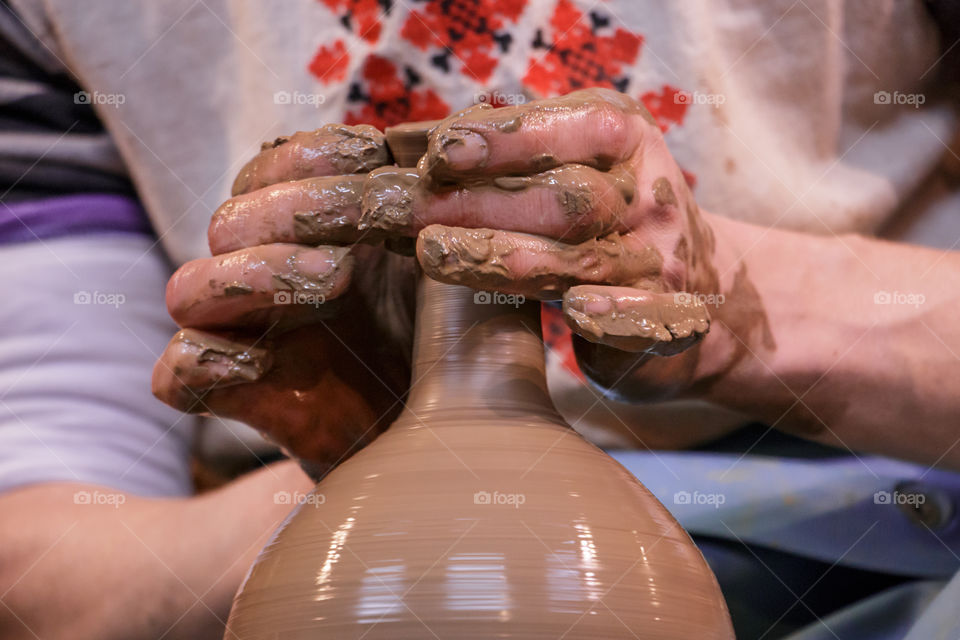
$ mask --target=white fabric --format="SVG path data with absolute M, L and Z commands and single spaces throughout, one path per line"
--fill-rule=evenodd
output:
M 613 24 L 645 37 L 637 62 L 626 69 L 633 97 L 669 85 L 697 95 L 723 95 L 723 105 L 693 104 L 682 126 L 670 128 L 667 141 L 683 167 L 697 175 L 696 197 L 705 208 L 740 219 L 821 233 L 876 230 L 935 164 L 954 125 L 955 114 L 935 103 L 928 86 L 940 51 L 937 33 L 920 0 L 682 0 L 616 0 L 573 3 L 585 14 L 592 10 L 608 16 Z M 12 5 L 89 91 L 125 95 L 124 105 L 98 105 L 98 112 L 113 135 L 167 251 L 177 263 L 207 254 L 205 231 L 211 211 L 227 196 L 233 176 L 263 140 L 344 118 L 350 81 L 356 81 L 368 53 L 376 53 L 400 65 L 411 64 L 454 110 L 469 105 L 484 87 L 519 92 L 529 59 L 544 55 L 532 47 L 537 28 L 547 30 L 556 1 L 530 1 L 512 31 L 513 45 L 485 86 L 461 73 L 442 74 L 428 63 L 435 50 L 421 51 L 398 35 L 410 10 L 421 3 L 395 2 L 375 45 L 343 27 L 338 14 L 316 0 L 269 3 L 252 0 L 168 0 L 157 2 L 47 0 L 38 3 L 15 0 Z M 306 69 L 318 45 L 344 39 L 349 60 L 346 81 L 324 85 Z M 874 103 L 876 91 L 925 92 L 926 104 L 919 109 Z M 274 103 L 274 92 L 323 94 L 323 105 Z

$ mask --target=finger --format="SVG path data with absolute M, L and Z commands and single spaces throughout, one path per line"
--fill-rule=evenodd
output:
M 213 392 L 259 380 L 272 367 L 272 359 L 268 350 L 246 341 L 235 341 L 213 334 L 191 329 L 184 329 L 177 333 L 170 341 L 154 368 L 152 380 L 152 391 L 157 398 L 171 406 L 185 412 L 192 413 L 210 412 L 221 413 L 218 408 L 224 405 Z
M 635 198 L 635 182 L 631 173 L 624 171 L 602 172 L 583 165 L 571 164 L 530 176 L 503 176 L 493 178 L 489 183 L 429 190 L 417 170 L 385 167 L 373 171 L 364 185 L 359 229 L 394 235 L 413 235 L 430 224 L 462 227 L 489 228 L 542 235 L 571 242 L 579 242 L 616 231 L 621 232 L 628 230 L 624 217 L 628 206 Z
M 211 253 L 217 255 L 247 247 L 276 243 L 323 244 L 352 243 L 362 239 L 373 239 L 374 232 L 361 233 L 357 230 L 360 214 L 360 201 L 365 175 L 349 175 L 312 178 L 282 183 L 231 198 L 219 207 L 213 215 L 208 231 L 208 237 Z
M 579 284 L 633 285 L 637 283 L 648 283 L 652 286 L 662 271 L 662 257 L 655 247 L 638 243 L 630 237 L 616 234 L 578 244 L 564 244 L 540 236 L 487 229 L 469 229 L 431 224 L 418 235 L 417 256 L 425 273 L 438 281 L 469 286 L 476 289 L 522 295 L 543 300 L 559 299 L 565 290 Z
M 644 132 L 650 130 L 642 121 L 653 122 L 643 106 L 624 94 L 604 89 L 587 89 L 563 96 L 522 105 L 494 109 L 485 104 L 471 107 L 448 118 L 430 132 L 427 153 L 419 162 L 424 174 L 439 182 L 450 181 L 478 175 L 488 176 L 538 172 L 569 163 L 578 163 L 605 170 L 630 158 L 639 146 Z
M 274 244 L 245 249 L 215 257 L 195 260 L 187 263 L 175 272 L 168 283 L 166 297 L 169 313 L 180 327 L 207 328 L 220 328 L 250 326 L 270 326 L 282 321 L 286 327 L 305 319 L 328 317 L 334 310 L 327 305 L 348 289 L 354 260 L 346 248 L 336 247 L 311 248 L 286 244 Z
M 283 340 L 306 344 L 312 358 L 304 359 L 302 351 L 288 351 L 267 340 L 224 336 L 186 328 L 175 335 L 154 367 L 151 390 L 158 399 L 182 411 L 208 414 L 240 420 L 254 427 L 274 442 L 313 464 L 328 468 L 373 439 L 391 422 L 397 412 L 383 409 L 392 405 L 392 396 L 386 393 L 380 404 L 371 404 L 359 390 L 366 384 L 381 384 L 357 364 L 354 353 L 334 336 L 350 331 L 342 326 L 315 325 L 284 334 Z M 310 401 L 291 400 L 291 394 L 301 389 L 307 399 L 321 386 L 324 391 L 322 412 Z
M 709 331 L 710 321 L 707 309 L 696 297 L 681 293 L 655 293 L 631 288 L 584 285 L 573 287 L 564 294 L 563 301 L 564 316 L 573 331 L 590 342 L 606 345 L 623 351 L 652 353 L 659 355 L 675 355 L 694 345 Z
M 281 182 L 312 177 L 359 173 L 365 173 L 390 161 L 384 135 L 374 127 L 367 125 L 350 126 L 337 124 L 329 124 L 313 131 L 299 132 L 287 137 L 280 137 L 271 142 L 263 143 L 260 153 L 247 163 L 241 170 L 232 186 L 232 195 L 239 195 Z

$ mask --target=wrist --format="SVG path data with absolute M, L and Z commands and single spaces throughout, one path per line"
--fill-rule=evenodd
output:
M 711 319 L 710 330 L 700 343 L 685 356 L 694 361 L 688 395 L 717 401 L 716 386 L 724 387 L 726 381 L 739 372 L 748 356 L 769 345 L 765 308 L 751 276 L 746 258 L 763 239 L 766 229 L 739 222 L 705 211 L 700 211 L 701 222 L 712 232 L 714 241 L 711 255 L 702 256 L 710 266 L 710 274 L 704 281 L 710 295 L 704 297 Z
M 835 363 L 832 359 L 848 345 L 855 328 L 837 320 L 849 302 L 837 288 L 837 275 L 856 270 L 851 261 L 856 259 L 843 243 L 853 241 L 760 227 L 711 214 L 703 216 L 716 235 L 715 265 L 722 303 L 711 309 L 711 329 L 699 347 L 700 352 L 691 387 L 694 395 L 785 428 L 805 415 L 802 398 Z

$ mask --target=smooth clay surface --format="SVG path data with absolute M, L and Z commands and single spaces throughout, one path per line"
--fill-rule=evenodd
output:
M 225 638 L 254 640 L 457 638 L 592 639 L 602 638 L 689 639 L 734 638 L 724 601 L 714 578 L 698 549 L 666 510 L 630 473 L 563 423 L 547 397 L 537 308 L 475 303 L 470 289 L 427 281 L 420 285 L 414 385 L 405 413 L 384 435 L 331 473 L 286 522 L 260 556 L 237 597 Z

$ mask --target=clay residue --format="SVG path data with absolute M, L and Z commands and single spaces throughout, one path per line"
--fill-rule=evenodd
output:
M 374 127 L 369 125 L 361 125 L 349 126 L 328 124 L 319 130 L 332 135 L 330 141 L 321 146 L 321 151 L 330 153 L 332 164 L 343 173 L 362 173 L 367 172 L 387 162 L 387 151 L 384 135 Z
M 289 141 L 291 137 L 287 136 L 280 136 L 271 141 L 268 141 L 261 143 L 261 151 L 265 151 L 279 146 Z
M 397 165 L 403 167 L 414 167 L 427 150 L 429 132 L 439 124 L 440 120 L 405 123 L 385 128 L 385 134 L 388 147 Z
M 334 242 L 353 242 L 359 240 L 354 220 L 344 211 L 358 206 L 361 196 L 364 178 L 360 176 L 351 176 L 332 184 L 323 183 L 310 198 L 321 204 L 318 208 L 293 212 L 294 234 L 296 241 L 307 244 L 316 244 Z
M 668 179 L 664 177 L 659 177 L 654 182 L 652 186 L 652 190 L 656 204 L 660 206 L 673 205 L 677 205 L 677 199 L 674 193 L 671 185 Z
M 502 191 L 517 192 L 534 187 L 551 189 L 555 192 L 560 211 L 570 220 L 567 230 L 559 239 L 570 241 L 585 240 L 623 230 L 622 217 L 635 195 L 635 180 L 631 171 L 621 170 L 601 172 L 581 164 L 569 164 L 528 176 L 500 176 L 492 178 L 489 184 Z M 488 184 L 480 182 L 470 182 L 467 187 L 474 192 L 482 192 Z M 619 201 L 607 196 L 602 203 L 598 202 L 598 193 L 610 194 L 612 192 L 620 195 Z
M 709 314 L 705 306 L 693 296 L 671 293 L 643 294 L 621 299 L 601 295 L 584 287 L 574 287 L 565 294 L 563 305 L 565 318 L 575 332 L 588 340 L 626 351 L 671 355 L 681 352 L 702 338 L 710 330 Z
M 461 229 L 429 227 L 420 234 L 419 241 L 422 245 L 421 262 L 429 272 L 449 278 L 470 268 L 478 278 L 490 277 L 505 278 L 511 273 L 503 261 L 515 251 L 515 247 L 510 243 L 502 241 L 503 233 L 490 229 Z
M 361 215 L 358 227 L 361 231 L 372 229 L 393 232 L 409 229 L 413 220 L 413 204 L 420 177 L 418 171 L 412 168 L 382 167 L 370 173 L 364 187 L 361 202 Z
M 641 247 L 625 246 L 623 237 L 616 233 L 575 245 L 568 244 L 529 234 L 506 232 L 490 229 L 470 229 L 433 225 L 424 229 L 418 236 L 418 255 L 426 273 L 437 280 L 453 284 L 463 284 L 474 288 L 522 293 L 542 299 L 559 299 L 565 290 L 577 284 L 644 285 L 650 288 L 659 287 L 658 280 L 663 268 L 663 258 L 652 244 Z
M 522 162 L 518 159 L 496 161 L 496 167 L 488 166 L 488 146 L 495 137 L 522 131 L 548 130 L 556 120 L 566 117 L 576 118 L 591 110 L 614 110 L 623 114 L 627 119 L 638 114 L 651 124 L 656 124 L 649 112 L 638 102 L 626 95 L 612 90 L 593 88 L 573 92 L 563 96 L 520 105 L 494 109 L 488 104 L 475 105 L 446 118 L 430 132 L 427 152 L 420 160 L 421 175 L 427 179 L 441 183 L 461 180 L 494 172 L 500 175 L 511 175 L 522 163 L 525 169 L 544 171 L 561 165 L 562 160 L 552 153 L 541 152 Z M 450 167 L 449 150 L 458 146 L 474 147 L 476 159 L 467 166 Z M 591 158 L 581 160 L 602 170 L 609 170 L 621 159 L 601 152 Z
M 238 281 L 227 284 L 223 287 L 223 294 L 227 297 L 239 296 L 252 294 L 254 291 L 252 287 L 244 283 Z
M 212 386 L 221 387 L 258 380 L 270 368 L 272 361 L 269 351 L 263 348 L 242 346 L 213 334 L 203 333 L 193 330 L 184 330 L 177 334 L 177 339 L 185 351 L 195 356 L 195 371 L 180 369 L 178 375 L 184 379 L 209 378 L 205 364 L 214 363 L 223 371 L 218 373 Z
M 348 248 L 338 247 L 329 247 L 333 264 L 332 269 L 320 274 L 307 274 L 300 271 L 297 266 L 299 253 L 292 254 L 287 260 L 289 270 L 285 273 L 276 273 L 271 276 L 277 289 L 317 293 L 328 296 L 334 289 L 339 279 L 339 275 L 342 270 L 351 266 L 353 261 Z
M 248 162 L 239 173 L 232 187 L 233 196 L 252 191 L 280 182 L 330 174 L 334 172 L 344 174 L 365 173 L 388 162 L 389 156 L 384 135 L 370 125 L 349 126 L 336 124 L 329 124 L 312 131 L 303 131 L 262 144 L 260 153 Z

